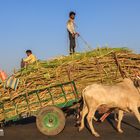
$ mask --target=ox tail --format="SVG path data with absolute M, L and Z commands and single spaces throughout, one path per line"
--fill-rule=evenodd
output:
M 82 117 L 81 112 L 86 105 L 84 94 L 85 92 L 85 88 L 82 93 L 81 99 L 80 99 L 78 103 L 79 103 L 79 106 L 77 112 L 77 119 L 76 126 L 80 126 Z
M 84 92 L 85 94 L 86 89 L 84 89 L 82 93 L 82 95 L 78 103 L 79 103 L 79 110 L 81 111 L 83 108 L 83 106 L 86 106 L 85 96 Z
M 86 89 L 84 89 L 82 93 L 82 104 L 83 104 L 82 108 L 85 107 L 86 107 L 86 103 L 85 96 Z

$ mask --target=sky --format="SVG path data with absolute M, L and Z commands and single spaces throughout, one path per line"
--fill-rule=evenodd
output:
M 25 51 L 28 49 L 31 49 L 38 59 L 45 60 L 57 56 L 64 55 L 68 55 L 68 37 L 66 27 L 66 23 L 68 19 L 68 15 L 70 11 L 76 11 L 76 17 L 77 31 L 94 49 L 98 46 L 123 47 L 127 47 L 133 49 L 135 52 L 140 53 L 140 0 L 0 0 L 0 68 L 11 74 L 14 68 L 19 68 L 21 59 L 26 57 Z M 79 37 L 77 40 L 77 51 L 84 51 L 87 47 Z

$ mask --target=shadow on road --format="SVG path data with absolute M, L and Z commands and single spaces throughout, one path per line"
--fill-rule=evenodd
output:
M 112 127 L 114 129 L 117 131 L 116 125 L 113 124 L 117 121 L 114 120 L 114 115 L 112 113 L 108 118 L 107 116 L 107 121 Z M 130 122 L 122 121 L 122 124 L 124 124 L 133 128 L 139 131 L 140 131 L 140 128 L 137 127 L 132 124 L 128 123 Z
M 23 119 L 16 121 L 10 121 L 4 124 L 5 128 L 6 127 L 13 125 L 22 125 L 20 124 L 24 125 L 28 124 L 33 123 L 37 120 L 36 119 L 35 117 L 31 117 Z

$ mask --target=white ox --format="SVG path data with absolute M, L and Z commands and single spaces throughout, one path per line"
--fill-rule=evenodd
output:
M 92 119 L 97 120 L 94 116 L 96 111 L 100 105 L 107 105 L 109 109 L 110 108 L 116 108 L 119 110 L 118 117 L 118 121 L 117 128 L 118 132 L 122 133 L 123 132 L 121 128 L 121 123 L 123 116 L 123 112 L 130 112 L 134 113 L 134 114 L 140 123 L 140 115 L 138 109 L 139 106 L 140 108 L 140 94 L 138 88 L 135 87 L 133 81 L 127 78 L 125 78 L 122 82 L 117 84 L 113 86 L 106 86 L 99 84 L 95 84 L 88 86 L 84 89 L 82 94 L 83 100 L 84 103 L 83 108 L 80 114 L 81 114 L 81 125 L 79 129 L 80 132 L 84 127 L 84 119 L 87 114 L 87 120 L 92 133 L 94 135 L 97 137 L 101 136 L 96 132 L 92 123 Z

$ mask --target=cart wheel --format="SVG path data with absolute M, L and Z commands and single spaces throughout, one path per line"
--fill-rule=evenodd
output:
M 48 106 L 40 110 L 37 116 L 36 121 L 37 128 L 38 128 L 40 132 L 46 135 L 51 136 L 59 134 L 64 128 L 65 126 L 65 116 L 62 110 L 55 106 Z

